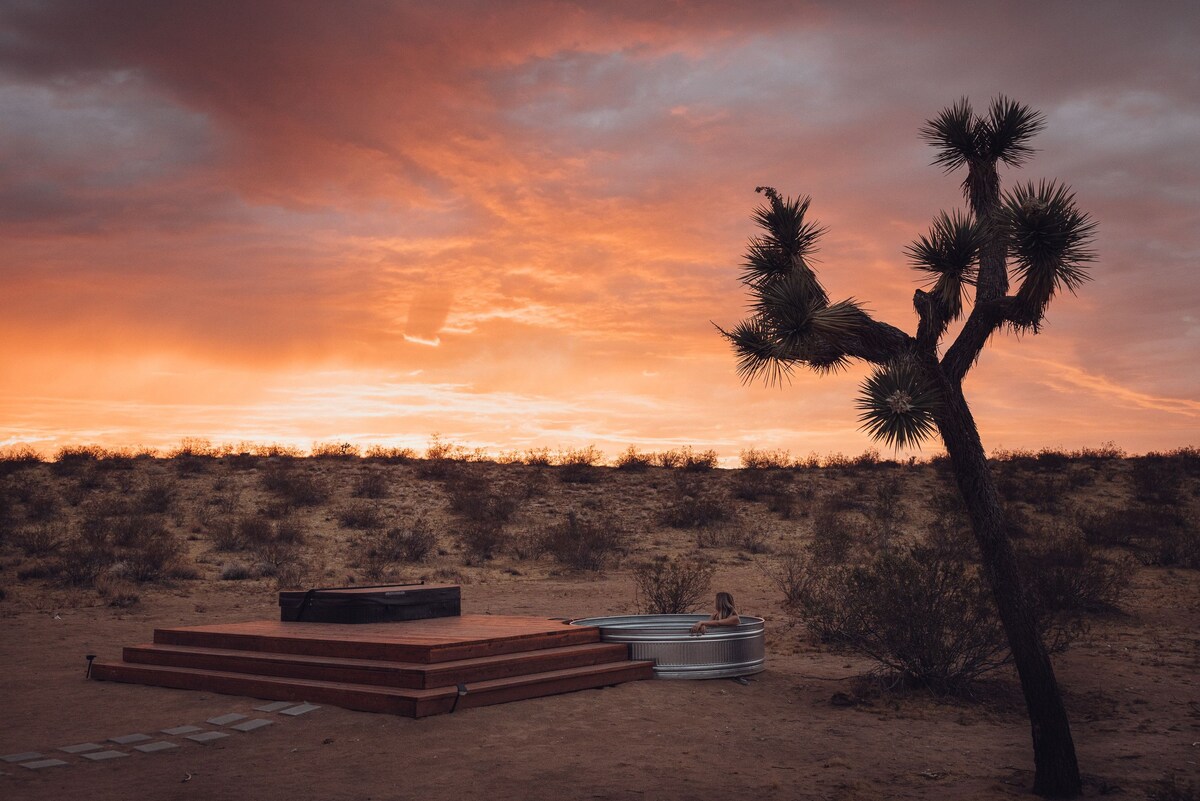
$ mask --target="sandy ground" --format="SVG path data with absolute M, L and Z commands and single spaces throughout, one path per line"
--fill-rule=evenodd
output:
M 731 681 L 646 681 L 414 720 L 326 707 L 298 718 L 266 714 L 275 725 L 205 745 L 183 741 L 179 749 L 98 763 L 67 755 L 68 766 L 36 771 L 0 764 L 0 796 L 6 799 L 241 799 L 546 798 L 648 799 L 787 798 L 840 799 L 1006 798 L 1029 795 L 1032 761 L 1028 730 L 1011 677 L 990 684 L 983 702 L 940 701 L 925 694 L 867 697 L 854 678 L 866 664 L 810 646 L 779 617 L 759 571 L 748 567 L 722 569 L 718 581 L 739 595 L 743 608 L 769 617 L 768 669 L 745 687 Z M 255 699 L 84 680 L 85 653 L 116 657 L 122 644 L 148 641 L 154 626 L 253 619 L 276 614 L 274 593 L 264 582 L 209 583 L 197 594 L 194 582 L 145 594 L 139 609 L 122 611 L 105 607 L 8 609 L 0 655 L 5 724 L 0 736 L 0 754 L 39 751 L 136 732 L 147 733 L 232 712 L 254 715 Z M 1199 588 L 1194 572 L 1140 571 L 1126 615 L 1094 622 L 1090 635 L 1058 660 L 1089 794 L 1144 799 L 1152 782 L 1169 773 L 1200 779 Z M 464 612 L 570 616 L 625 611 L 633 591 L 626 574 L 601 577 L 498 581 L 464 586 Z M 833 703 L 835 692 L 857 699 L 851 707 Z

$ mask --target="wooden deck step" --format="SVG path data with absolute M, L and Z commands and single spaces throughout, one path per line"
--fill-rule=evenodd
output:
M 653 677 L 653 663 L 648 661 L 610 662 L 465 684 L 466 693 L 460 696 L 456 687 L 426 689 L 396 688 L 340 682 L 252 675 L 244 673 L 96 660 L 90 673 L 94 679 L 135 683 L 246 696 L 271 700 L 306 701 L 365 711 L 421 717 L 453 711 L 455 707 L 463 709 L 611 685 Z
M 457 617 L 375 624 L 339 625 L 317 623 L 266 621 L 159 629 L 154 630 L 155 644 L 403 662 L 435 663 L 599 642 L 599 630 L 593 627 L 568 626 L 557 620 L 510 616 L 464 615 Z
M 516 676 L 627 660 L 627 645 L 610 643 L 586 643 L 550 649 L 543 649 L 429 664 L 304 655 L 156 644 L 126 646 L 123 650 L 124 662 L 279 677 L 418 689 L 453 686 Z

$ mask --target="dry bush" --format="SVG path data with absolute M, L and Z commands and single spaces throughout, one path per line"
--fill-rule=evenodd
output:
M 42 460 L 38 452 L 28 445 L 17 445 L 0 448 L 0 478 L 17 472 L 29 469 L 42 464 Z
M 52 485 L 44 484 L 38 484 L 24 493 L 24 503 L 26 516 L 29 520 L 41 523 L 49 522 L 57 517 L 61 513 L 62 500 L 56 489 Z
M 660 556 L 634 569 L 633 574 L 636 590 L 636 601 L 639 611 L 650 614 L 679 614 L 691 612 L 708 596 L 715 567 L 708 562 L 696 559 L 670 559 Z
M 175 578 L 196 578 L 196 571 L 187 561 L 185 547 L 181 540 L 157 521 L 147 520 L 131 530 L 133 534 L 126 539 L 125 545 L 120 552 L 120 560 L 111 570 L 120 577 L 127 578 L 136 583 L 154 582 Z
M 603 454 L 594 446 L 589 445 L 585 448 L 560 451 L 557 460 L 558 468 L 557 473 L 559 480 L 565 483 L 584 484 L 596 483 L 602 474 L 597 465 L 603 460 Z
M 759 554 L 768 553 L 770 549 L 767 544 L 768 535 L 762 528 L 736 525 L 710 527 L 698 529 L 696 535 L 696 543 L 698 548 L 733 548 L 752 554 Z
M 792 468 L 795 464 L 788 450 L 782 449 L 775 449 L 771 450 L 750 448 L 742 451 L 740 457 L 742 468 L 749 470 L 783 469 Z
M 307 507 L 323 505 L 329 498 L 330 490 L 326 481 L 320 476 L 296 466 L 295 460 L 289 458 L 268 464 L 261 476 L 262 486 L 294 506 Z
M 176 482 L 166 477 L 155 476 L 148 479 L 140 492 L 138 502 L 143 512 L 154 514 L 164 514 L 170 511 L 173 506 L 177 491 Z
M 855 544 L 866 540 L 866 531 L 846 512 L 835 508 L 823 507 L 814 516 L 812 525 L 813 533 L 808 548 L 815 563 L 823 565 L 838 565 L 846 562 Z
M 16 529 L 12 536 L 15 545 L 23 550 L 26 555 L 32 557 L 44 556 L 53 552 L 70 535 L 65 523 L 41 523 L 40 524 L 28 525 Z
M 801 586 L 792 589 L 791 610 L 815 636 L 873 659 L 877 665 L 876 671 L 909 686 L 926 686 L 940 691 L 958 689 L 1008 660 L 1007 639 L 993 609 L 990 594 L 973 569 L 926 545 L 878 553 L 866 564 L 854 566 L 825 566 L 810 560 L 803 569 L 806 575 Z
M 238 519 L 231 515 L 219 515 L 206 518 L 201 524 L 202 532 L 207 535 L 217 550 L 224 551 L 233 551 L 240 550 L 244 547 L 238 524 Z
M 493 559 L 495 555 L 503 549 L 506 543 L 506 536 L 502 526 L 498 522 L 488 521 L 469 522 L 460 529 L 456 536 L 464 552 L 464 563 L 468 566 Z
M 1077 522 L 1089 542 L 1096 545 L 1127 548 L 1145 565 L 1200 569 L 1200 528 L 1195 517 L 1177 508 L 1133 503 L 1128 506 L 1090 514 L 1085 512 L 1078 517 Z
M 58 476 L 73 476 L 95 464 L 105 452 L 97 446 L 66 446 L 58 449 L 50 466 L 52 472 Z
M 614 463 L 614 467 L 620 470 L 635 472 L 647 470 L 653 464 L 653 454 L 640 453 L 635 447 L 631 445 L 617 457 Z
M 425 517 L 417 517 L 409 524 L 371 532 L 366 538 L 363 559 L 364 572 L 371 578 L 379 578 L 386 574 L 391 567 L 400 562 L 416 563 L 425 561 L 435 550 L 438 538 Z
M 378 504 L 363 500 L 358 500 L 344 504 L 337 511 L 338 520 L 343 527 L 363 530 L 379 528 L 384 524 L 384 516 Z
M 564 521 L 548 528 L 542 534 L 541 549 L 559 563 L 571 569 L 597 571 L 618 563 L 627 548 L 628 534 L 611 519 L 588 520 L 579 516 L 573 511 L 568 513 Z
M 121 608 L 126 608 L 136 605 L 140 600 L 140 596 L 135 585 L 125 579 L 105 573 L 95 579 L 95 588 L 98 594 L 110 607 Z
M 1022 539 L 1018 551 L 1018 557 L 1030 591 L 1041 614 L 1079 617 L 1085 613 L 1106 612 L 1117 608 L 1132 579 L 1134 564 L 1129 558 L 1107 559 L 1090 546 L 1078 528 L 1057 524 L 1044 528 L 1035 535 Z
M 703 482 L 682 474 L 676 479 L 674 495 L 662 513 L 662 523 L 677 528 L 698 528 L 731 520 L 736 517 L 736 509 L 730 497 L 721 490 L 703 486 Z
M 1143 457 L 1132 460 L 1130 475 L 1136 501 L 1146 504 L 1173 507 L 1179 506 L 1182 500 L 1183 472 L 1168 458 L 1152 452 Z
M 449 495 L 450 509 L 472 522 L 499 526 L 511 520 L 520 506 L 516 494 L 503 489 L 497 489 L 484 477 L 477 474 L 460 472 L 446 484 L 446 488 Z
M 352 459 L 360 456 L 360 449 L 356 445 L 346 442 L 339 443 L 333 442 L 317 442 L 312 445 L 310 453 L 312 458 L 321 459 Z
M 352 492 L 353 497 L 375 499 L 381 499 L 387 496 L 389 487 L 387 476 L 382 470 L 368 469 L 359 476 L 354 485 Z
M 250 579 L 256 577 L 250 566 L 243 562 L 231 562 L 221 566 L 218 575 L 219 580 L 228 581 L 238 581 Z
M 405 447 L 389 447 L 373 445 L 366 450 L 365 458 L 391 464 L 408 464 L 416 460 L 416 454 L 413 449 Z

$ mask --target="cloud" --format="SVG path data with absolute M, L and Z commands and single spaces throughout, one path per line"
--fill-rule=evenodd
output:
M 938 174 L 916 132 L 925 118 L 964 93 L 981 103 L 1002 90 L 1045 110 L 1050 124 L 1026 177 L 1060 176 L 1101 223 L 1094 282 L 1055 303 L 1044 335 L 994 344 L 1062 367 L 1052 387 L 986 359 L 971 381 L 989 426 L 1034 443 L 1061 430 L 1052 412 L 1083 390 L 1094 404 L 1071 436 L 1093 445 L 1119 423 L 1132 449 L 1155 441 L 1172 400 L 1198 398 L 1195 263 L 1200 252 L 1197 89 L 1191 65 L 1196 26 L 1186 4 L 1023 5 L 1021 14 L 986 3 L 849 6 L 822 4 L 451 2 L 432 5 L 293 2 L 175 4 L 99 1 L 6 4 L 0 18 L 0 209 L 0 276 L 11 298 L 0 323 L 0 403 L 34 425 L 27 386 L 59 368 L 38 430 L 53 431 L 55 413 L 83 432 L 104 431 L 121 409 L 103 389 L 120 385 L 131 402 L 146 402 L 180 426 L 181 395 L 136 371 L 145 363 L 230 377 L 228 393 L 204 393 L 217 416 L 307 372 L 314 388 L 335 369 L 371 376 L 420 374 L 410 380 L 505 401 L 496 408 L 562 402 L 556 414 L 534 416 L 550 437 L 683 438 L 685 421 L 697 438 L 807 450 L 810 442 L 852 451 L 869 444 L 854 428 L 851 379 L 802 379 L 786 394 L 740 388 L 728 353 L 708 322 L 731 323 L 746 312 L 736 277 L 758 184 L 813 197 L 813 214 L 830 227 L 819 255 L 822 279 L 835 296 L 861 298 L 882 318 L 911 331 L 913 278 L 901 253 L 937 210 L 961 204 L 957 177 Z M 269 433 L 322 424 L 278 404 L 246 418 Z M 623 396 L 638 398 L 645 425 L 621 412 Z M 392 422 L 451 429 L 434 416 Z M 504 423 L 481 406 L 473 412 L 503 433 Z M 482 425 L 469 429 L 491 442 L 504 438 Z M 1039 399 L 1036 415 L 1019 408 L 1027 396 Z

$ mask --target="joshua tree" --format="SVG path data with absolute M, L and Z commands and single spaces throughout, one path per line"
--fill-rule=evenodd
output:
M 991 588 L 1021 682 L 1031 723 L 1036 766 L 1034 792 L 1049 797 L 1073 797 L 1081 791 L 1080 778 L 1069 724 L 1048 654 L 1039 634 L 1032 606 L 1018 569 L 1003 510 L 963 388 L 963 381 L 991 335 L 1000 330 L 1038 333 L 1050 301 L 1063 289 L 1074 291 L 1086 278 L 1095 224 L 1076 208 L 1071 190 L 1054 182 L 1026 183 L 1001 193 L 997 162 L 1018 168 L 1033 154 L 1028 142 L 1043 126 L 1043 115 L 1001 96 L 978 116 L 965 98 L 929 121 L 920 133 L 936 150 L 935 164 L 950 172 L 966 167 L 962 188 L 970 211 L 938 214 L 927 234 L 919 237 L 905 252 L 913 268 L 927 278 L 926 288 L 915 291 L 916 336 L 870 317 L 854 299 L 832 303 L 808 262 L 823 229 L 807 217 L 810 198 L 784 198 L 770 186 L 758 189 L 769 201 L 754 212 L 763 234 L 750 240 L 741 280 L 752 298 L 752 316 L 723 335 L 733 344 L 742 380 L 780 383 L 800 364 L 821 373 L 837 370 L 855 358 L 875 364 L 859 395 L 860 421 L 871 436 L 899 448 L 916 445 L 936 433 L 944 443 L 980 549 L 983 572 Z M 941 349 L 949 325 L 967 315 L 954 342 Z M 1010 276 L 1019 286 L 1009 293 Z

